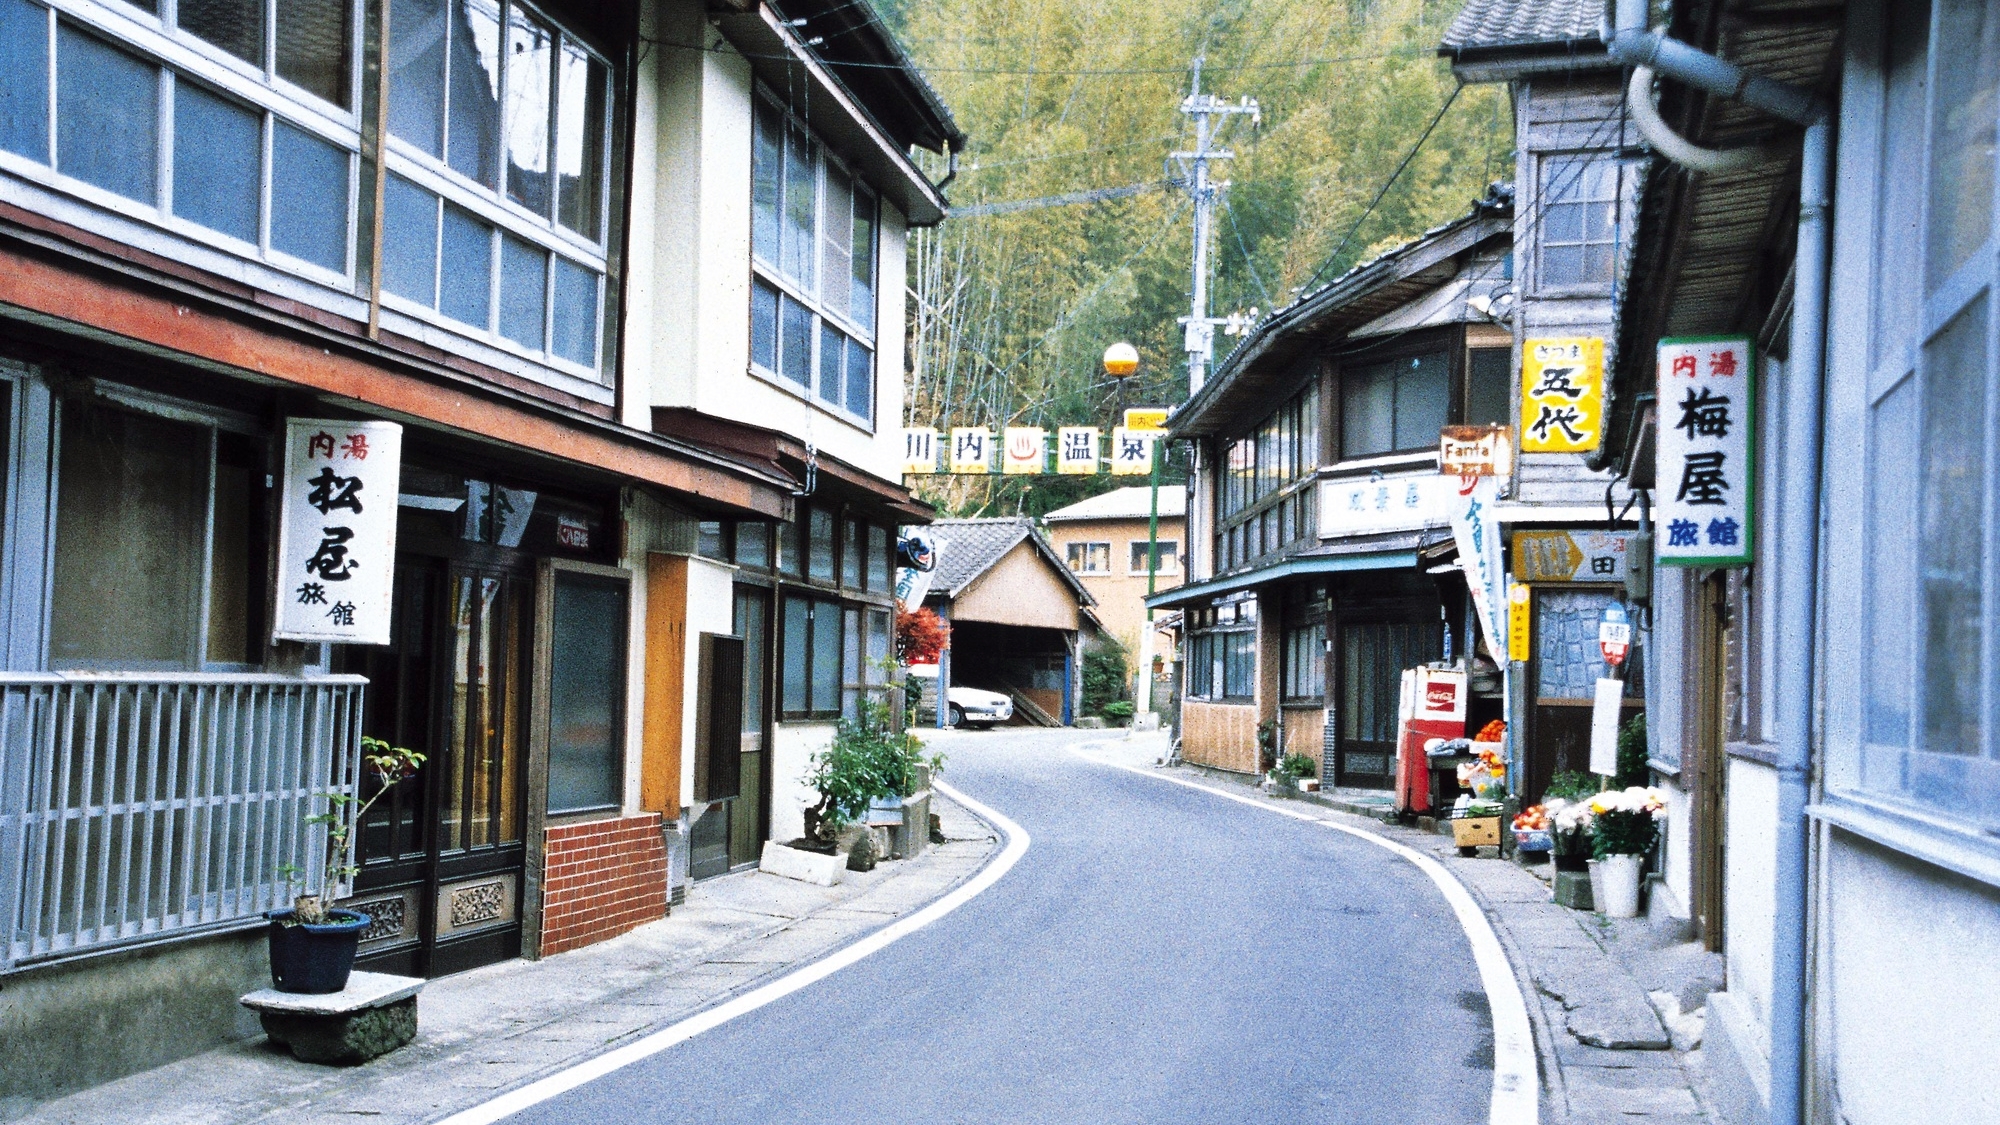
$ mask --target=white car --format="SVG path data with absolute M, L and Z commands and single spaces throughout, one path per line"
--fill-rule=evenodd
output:
M 948 689 L 948 725 L 955 728 L 962 726 L 980 729 L 987 729 L 1012 717 L 1013 703 L 1012 698 L 1003 693 L 954 684 Z M 918 687 L 934 707 L 938 666 L 932 665 L 911 665 L 909 675 L 918 682 Z

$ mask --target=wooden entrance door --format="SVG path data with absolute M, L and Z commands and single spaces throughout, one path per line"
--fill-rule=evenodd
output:
M 734 596 L 734 632 L 743 642 L 743 690 L 740 743 L 740 791 L 729 812 L 729 860 L 732 870 L 759 862 L 763 842 L 769 835 L 768 739 L 770 731 L 766 689 L 771 675 L 770 620 L 770 592 L 761 588 L 738 586 Z
M 1726 808 L 1725 705 L 1732 622 L 1726 572 L 1719 571 L 1702 579 L 1696 586 L 1693 627 L 1697 658 L 1695 725 L 1684 762 L 1684 781 L 1692 798 L 1690 891 L 1695 925 L 1708 951 L 1721 952 L 1723 941 L 1724 816 Z
M 1392 784 L 1402 671 L 1441 658 L 1441 632 L 1434 621 L 1348 621 L 1338 625 L 1339 643 L 1336 650 L 1339 703 L 1336 710 L 1336 785 L 1388 789 Z
M 361 965 L 384 971 L 435 977 L 520 955 L 532 574 L 522 569 L 408 556 L 398 567 L 390 646 L 347 648 L 348 668 L 371 678 L 363 732 L 425 753 L 421 769 L 375 804 L 361 824 L 355 905 L 375 919 L 363 936 Z

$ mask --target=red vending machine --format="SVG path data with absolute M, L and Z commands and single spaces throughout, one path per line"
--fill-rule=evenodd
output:
M 1434 811 L 1429 762 L 1423 747 L 1432 739 L 1460 739 L 1466 734 L 1467 674 L 1459 669 L 1422 666 L 1404 671 L 1398 732 L 1395 795 L 1399 813 L 1427 814 Z

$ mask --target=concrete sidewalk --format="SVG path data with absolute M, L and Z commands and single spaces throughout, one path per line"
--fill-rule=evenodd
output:
M 671 916 L 610 941 L 536 962 L 512 961 L 432 981 L 420 995 L 420 1032 L 412 1045 L 361 1066 L 343 1069 L 301 1063 L 259 1037 L 40 1105 L 17 1120 L 42 1125 L 215 1125 L 293 1119 L 304 1113 L 356 1116 L 387 1124 L 431 1121 L 659 1029 L 822 957 L 935 900 L 980 869 L 998 848 L 995 829 L 940 793 L 934 802 L 948 840 L 909 860 L 885 862 L 869 873 L 848 872 L 844 883 L 829 889 L 752 871 L 706 881 Z
M 1701 1018 L 1680 1013 L 1701 1008 L 1708 989 L 1721 987 L 1719 959 L 1641 919 L 1619 922 L 1554 904 L 1545 867 L 1531 868 L 1500 858 L 1462 858 L 1449 836 L 1394 824 L 1392 800 L 1374 791 L 1343 791 L 1305 795 L 1291 807 L 1375 832 L 1440 860 L 1478 900 L 1506 951 L 1529 1008 L 1542 1072 L 1544 1125 L 1607 1125 L 1611 1122 L 1646 1122 L 1652 1125 L 1709 1125 L 1717 1120 L 1704 1107 L 1698 1075 Z M 1098 745 L 1124 763 L 1152 765 L 1168 753 L 1165 735 L 1140 734 Z M 1235 792 L 1262 793 L 1244 777 L 1186 765 L 1173 768 Z M 1662 1009 L 1673 1019 L 1671 1031 L 1661 1017 Z

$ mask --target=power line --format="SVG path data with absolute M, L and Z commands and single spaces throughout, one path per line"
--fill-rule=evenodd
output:
M 1363 212 L 1350 227 L 1344 236 L 1311 277 L 1301 288 L 1302 292 L 1311 290 L 1351 241 L 1362 225 L 1371 216 L 1431 135 L 1464 87 L 1460 84 L 1454 87 L 1415 142 L 1406 153 Z
M 1149 182 L 1124 186 L 1084 190 L 1044 197 L 970 205 L 962 208 L 952 207 L 949 211 L 949 218 L 971 218 L 993 216 L 1049 207 L 1096 202 L 1128 197 L 1170 186 L 1163 182 Z

